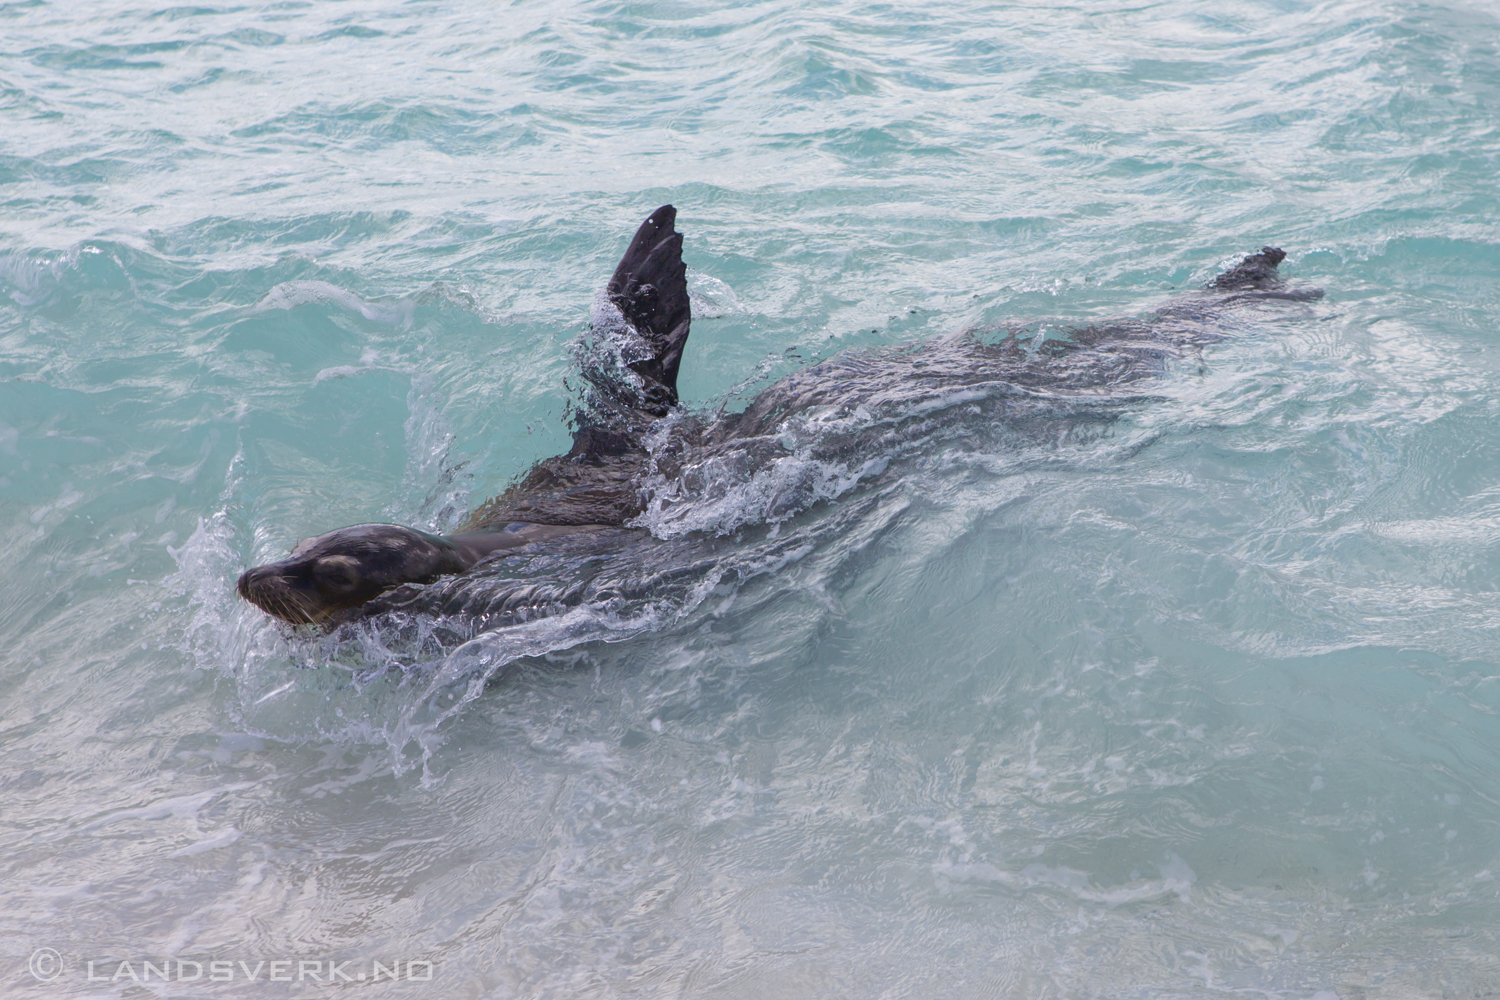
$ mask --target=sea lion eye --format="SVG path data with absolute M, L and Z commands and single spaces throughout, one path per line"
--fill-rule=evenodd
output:
M 362 581 L 358 562 L 351 557 L 339 555 L 320 558 L 314 564 L 313 569 L 314 575 L 320 587 L 338 592 L 348 592 L 357 589 Z

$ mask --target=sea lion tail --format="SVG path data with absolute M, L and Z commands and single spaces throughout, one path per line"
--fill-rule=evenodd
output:
M 667 392 L 670 406 L 676 403 L 677 372 L 690 327 L 690 309 L 685 267 L 681 256 L 682 236 L 673 229 L 677 210 L 671 205 L 664 205 L 651 214 L 638 229 L 607 287 L 607 296 L 652 349 L 654 357 L 629 364 L 637 374 L 662 386 Z

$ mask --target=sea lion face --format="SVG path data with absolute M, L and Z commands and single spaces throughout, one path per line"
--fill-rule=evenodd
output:
M 366 524 L 342 529 L 298 543 L 286 561 L 251 568 L 239 578 L 237 588 L 241 596 L 275 617 L 293 624 L 314 624 L 326 621 L 335 612 L 363 604 L 389 589 L 404 583 L 427 583 L 444 574 L 463 571 L 467 562 L 450 541 L 395 525 Z

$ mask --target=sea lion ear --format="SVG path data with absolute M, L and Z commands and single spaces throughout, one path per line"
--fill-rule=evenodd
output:
M 646 379 L 657 382 L 668 391 L 669 405 L 676 403 L 676 380 L 682 353 L 690 328 L 690 308 L 685 268 L 681 255 L 682 237 L 674 228 L 676 209 L 669 204 L 659 208 L 641 224 L 607 286 L 607 296 L 652 349 L 654 357 L 630 364 L 631 368 Z

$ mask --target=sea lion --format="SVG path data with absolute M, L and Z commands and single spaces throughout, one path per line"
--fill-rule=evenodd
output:
M 631 340 L 622 371 L 585 371 L 597 390 L 569 452 L 537 463 L 523 479 L 473 512 L 458 533 L 445 537 L 387 524 L 355 525 L 300 542 L 286 560 L 249 569 L 238 580 L 240 595 L 273 616 L 294 624 L 328 623 L 386 591 L 405 583 L 424 583 L 467 570 L 489 555 L 570 534 L 621 525 L 641 512 L 638 479 L 647 452 L 639 444 L 647 426 L 677 406 L 676 376 L 691 322 L 681 235 L 674 230 L 676 209 L 671 204 L 657 209 L 639 227 L 605 290 L 612 313 L 600 320 Z
M 580 358 L 591 389 L 569 452 L 539 462 L 512 486 L 474 511 L 457 534 L 442 537 L 387 523 L 352 526 L 301 542 L 285 561 L 248 569 L 237 581 L 240 595 L 263 610 L 289 623 L 327 626 L 392 609 L 422 610 L 423 584 L 549 547 L 576 552 L 595 544 L 617 547 L 645 531 L 627 527 L 646 510 L 645 474 L 664 481 L 712 466 L 750 468 L 785 453 L 789 422 L 815 414 L 877 413 L 847 432 L 825 434 L 818 445 L 829 456 L 869 453 L 901 418 L 960 392 L 1000 400 L 995 419 L 1016 419 L 1016 399 L 1031 403 L 1029 417 L 1045 419 L 1054 404 L 1082 407 L 1099 397 L 1119 398 L 1128 387 L 1159 374 L 1172 354 L 1220 337 L 1211 322 L 1226 310 L 1255 301 L 1304 301 L 1322 296 L 1319 289 L 1287 289 L 1276 271 L 1286 253 L 1268 246 L 1219 276 L 1202 292 L 1178 299 L 1146 319 L 1069 329 L 1066 339 L 988 341 L 975 331 L 913 347 L 846 352 L 781 380 L 760 393 L 743 412 L 706 418 L 679 409 L 676 382 L 691 319 L 675 208 L 667 204 L 643 221 L 609 281 L 592 333 L 609 348 Z M 503 593 L 436 602 L 433 612 L 483 614 L 513 610 L 529 602 L 570 604 L 587 598 L 581 577 L 539 597 L 538 587 L 515 584 Z M 668 415 L 674 417 L 666 443 L 652 432 Z M 879 418 L 883 406 L 898 415 L 890 420 Z

